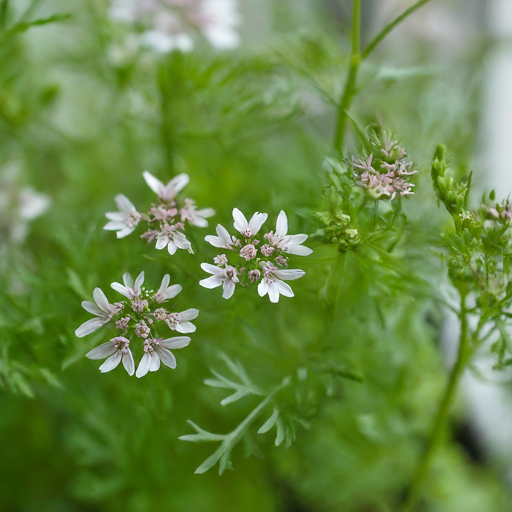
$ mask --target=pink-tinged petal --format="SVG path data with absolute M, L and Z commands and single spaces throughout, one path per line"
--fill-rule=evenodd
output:
M 224 272 L 224 270 L 214 265 L 207 263 L 201 263 L 201 268 L 206 272 L 216 275 L 222 275 Z
M 202 218 L 209 218 L 215 215 L 215 210 L 211 208 L 207 208 L 205 209 L 197 210 L 196 213 L 196 215 Z
M 151 363 L 151 357 L 148 353 L 144 353 L 144 354 L 140 362 L 136 371 L 136 378 L 140 378 L 146 375 L 149 371 L 149 370 Z
M 109 212 L 105 213 L 105 215 L 109 220 L 117 222 L 122 222 L 123 224 L 127 223 L 125 222 L 126 218 L 126 215 L 121 212 Z
M 123 282 L 125 287 L 134 289 L 133 279 L 130 273 L 124 273 L 123 276 Z
M 226 228 L 225 229 L 222 225 L 218 224 L 216 228 L 217 235 L 229 245 L 231 245 L 232 241 L 229 233 Z
M 199 282 L 200 285 L 208 289 L 212 289 L 222 285 L 223 281 L 220 277 L 216 276 L 211 276 L 210 278 L 204 279 Z
M 313 251 L 313 250 L 307 247 L 300 245 L 288 245 L 283 248 L 285 253 L 296 255 L 306 256 L 310 255 Z
M 129 375 L 131 376 L 134 374 L 135 370 L 135 366 L 133 356 L 129 348 L 126 353 L 123 353 L 122 358 L 122 362 L 124 367 Z
M 121 221 L 111 221 L 106 224 L 103 228 L 104 230 L 113 231 L 119 231 L 127 228 L 128 227 L 125 221 Z
M 276 225 L 276 234 L 277 234 L 282 237 L 286 235 L 287 234 L 288 226 L 287 217 L 284 211 L 281 211 L 279 214 Z
M 201 217 L 197 216 L 195 220 L 192 222 L 191 223 L 192 225 L 203 228 L 208 227 L 209 223 L 206 219 Z
M 117 238 L 120 239 L 125 237 L 131 234 L 135 229 L 135 228 L 133 225 L 132 227 L 128 226 L 127 227 L 121 230 L 116 233 Z
M 157 371 L 160 367 L 160 359 L 156 351 L 151 354 L 151 358 L 149 371 L 152 372 L 153 372 Z
M 175 240 L 169 240 L 168 246 L 167 246 L 169 254 L 173 256 L 176 252 L 178 247 L 174 241 Z
M 95 318 L 94 319 L 88 320 L 77 329 L 76 328 L 75 335 L 80 338 L 88 335 L 102 327 L 106 322 L 103 318 Z
M 268 284 L 266 280 L 264 279 L 259 283 L 258 288 L 258 292 L 261 297 L 263 297 L 268 291 Z
M 164 364 L 172 369 L 176 369 L 176 361 L 175 357 L 170 351 L 165 348 L 161 347 L 157 347 L 157 349 L 156 350 L 160 359 Z
M 279 279 L 288 280 L 292 280 L 300 278 L 305 275 L 305 271 L 298 269 L 288 269 L 284 270 L 278 270 L 274 272 L 275 276 L 279 278 Z
M 110 356 L 115 353 L 117 349 L 115 347 L 113 343 L 109 341 L 93 349 L 86 354 L 86 357 L 93 360 L 105 359 L 105 358 Z
M 156 247 L 156 249 L 161 250 L 165 248 L 168 244 L 169 243 L 169 239 L 167 236 L 164 236 L 157 238 Z
M 274 285 L 279 293 L 284 296 L 289 297 L 294 297 L 294 295 L 293 291 L 290 286 L 286 283 L 282 281 L 278 280 L 276 280 L 274 284 Z
M 269 298 L 272 303 L 277 303 L 279 300 L 279 292 L 276 286 L 275 287 L 276 283 L 274 282 L 269 284 L 268 289 L 268 294 Z
M 199 314 L 199 310 L 194 308 L 191 308 L 179 313 L 179 317 L 180 321 L 187 321 L 195 319 Z
M 248 227 L 248 223 L 246 218 L 242 212 L 238 209 L 234 208 L 232 213 L 234 221 L 234 227 L 240 232 L 241 232 L 245 231 Z
M 172 298 L 173 298 L 178 295 L 181 291 L 182 290 L 182 286 L 177 284 L 178 285 L 173 285 L 167 288 L 164 292 L 164 293 L 166 300 Z
M 145 273 L 146 272 L 142 271 L 137 278 L 134 285 L 133 286 L 134 291 L 136 292 L 140 292 L 141 287 L 144 282 Z
M 266 220 L 269 214 L 256 212 L 252 217 L 249 223 L 249 228 L 253 231 L 253 235 L 257 233 L 261 228 L 261 227 Z
M 99 370 L 103 373 L 109 372 L 110 371 L 117 367 L 121 361 L 122 356 L 122 352 L 120 351 L 116 351 L 113 355 L 108 358 L 99 368 Z
M 233 281 L 227 280 L 225 280 L 223 284 L 223 293 L 222 297 L 225 299 L 228 299 L 232 297 L 234 293 L 236 285 Z
M 196 331 L 196 326 L 194 326 L 191 322 L 185 321 L 186 322 L 182 322 L 178 323 L 175 329 L 177 332 L 185 334 L 191 333 Z
M 184 173 L 178 175 L 170 181 L 169 182 L 169 183 L 165 186 L 176 194 L 182 190 L 189 182 L 190 178 L 189 178 L 188 174 Z
M 120 211 L 126 214 L 130 214 L 131 212 L 136 211 L 135 207 L 134 206 L 131 202 L 125 195 L 121 194 L 120 194 L 116 196 L 115 197 L 115 201 Z
M 186 336 L 177 336 L 179 337 L 175 337 L 167 339 L 161 341 L 160 345 L 167 348 L 172 349 L 178 349 L 183 348 L 189 345 L 191 338 Z
M 226 245 L 226 241 L 223 239 L 219 237 L 211 235 L 206 235 L 205 240 L 213 246 L 219 248 L 227 248 Z
M 155 177 L 150 173 L 148 171 L 144 171 L 143 173 L 143 177 L 150 189 L 160 197 L 164 190 L 164 186 L 162 182 Z
M 88 312 L 96 316 L 103 317 L 105 317 L 105 313 L 101 310 L 100 310 L 96 304 L 89 301 L 83 301 L 81 304 L 83 308 L 84 309 Z
M 124 286 L 119 283 L 115 282 L 111 284 L 111 288 L 118 292 L 129 299 L 133 299 L 133 294 Z

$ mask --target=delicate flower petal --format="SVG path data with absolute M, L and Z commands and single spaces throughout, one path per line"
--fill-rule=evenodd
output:
M 278 217 L 276 227 L 276 234 L 277 234 L 282 237 L 286 235 L 287 234 L 288 226 L 287 217 L 284 211 L 281 211 Z
M 86 354 L 86 357 L 93 360 L 105 359 L 105 358 L 110 356 L 116 352 L 117 350 L 113 343 L 111 341 L 104 343 L 93 349 Z
M 201 265 L 202 270 L 211 274 L 218 275 L 222 275 L 224 271 L 220 268 L 214 265 L 207 263 L 201 263 L 200 267 Z
M 188 184 L 190 179 L 188 174 L 184 173 L 181 173 L 171 180 L 166 186 L 170 191 L 174 193 L 174 195 L 178 193 Z
M 117 221 L 111 221 L 106 224 L 103 228 L 104 230 L 115 231 L 120 231 L 127 228 L 126 223 L 124 220 L 119 221 L 115 220 Z
M 133 375 L 135 370 L 135 366 L 133 356 L 130 350 L 128 348 L 127 352 L 123 353 L 122 358 L 123 365 L 129 375 L 131 376 Z
M 94 332 L 103 326 L 107 322 L 101 318 L 95 318 L 90 320 L 89 320 L 76 329 L 75 334 L 79 339 L 85 336 Z
M 268 295 L 271 302 L 276 303 L 279 301 L 279 292 L 275 285 L 277 283 L 270 283 L 268 289 Z
M 190 242 L 187 240 L 184 234 L 179 232 L 175 232 L 172 242 L 173 241 L 179 249 L 189 249 L 191 246 Z
M 261 297 L 263 297 L 268 291 L 268 284 L 264 278 L 259 284 L 258 287 L 258 292 Z
M 111 312 L 111 307 L 104 293 L 100 288 L 96 287 L 93 293 L 93 296 L 94 300 L 101 310 L 102 309 L 105 313 L 110 314 Z
M 156 349 L 158 356 L 160 359 L 164 364 L 172 369 L 176 369 L 176 360 L 174 355 L 166 348 L 161 347 L 157 347 Z
M 248 223 L 246 218 L 242 212 L 238 209 L 234 208 L 232 212 L 232 214 L 234 221 L 234 227 L 241 233 L 247 229 L 248 227 Z
M 223 283 L 223 293 L 222 298 L 227 299 L 231 298 L 234 293 L 236 285 L 235 282 L 228 280 L 224 280 Z
M 149 371 L 151 363 L 151 357 L 148 353 L 144 353 L 144 354 L 138 366 L 136 373 L 136 378 L 140 378 L 146 375 Z
M 187 322 L 181 322 L 177 324 L 175 329 L 177 332 L 185 334 L 195 332 L 196 330 L 196 326 L 194 326 L 191 322 L 185 321 Z
M 254 236 L 261 228 L 261 227 L 266 220 L 269 214 L 256 212 L 252 217 L 249 223 L 249 227 L 252 231 Z
M 219 248 L 226 248 L 226 243 L 222 238 L 215 236 L 211 235 L 207 235 L 206 237 L 205 235 L 205 240 L 213 246 Z
M 125 237 L 132 233 L 135 229 L 135 227 L 133 226 L 128 226 L 123 229 L 117 232 L 116 235 L 118 239 L 124 238 Z
M 180 321 L 187 321 L 195 319 L 199 314 L 199 310 L 194 308 L 191 308 L 179 313 L 179 317 Z
M 310 255 L 313 251 L 313 250 L 307 247 L 300 245 L 288 245 L 284 247 L 283 251 L 289 254 L 297 255 L 306 256 Z
M 219 286 L 223 283 L 223 280 L 218 276 L 211 276 L 211 277 L 204 279 L 199 282 L 200 285 L 206 288 L 211 289 L 215 288 Z
M 278 278 L 286 280 L 292 280 L 300 278 L 305 275 L 305 271 L 298 269 L 286 269 L 282 270 L 278 270 L 274 273 Z
M 88 312 L 94 315 L 101 317 L 105 317 L 105 313 L 94 303 L 89 301 L 83 301 L 81 304 L 84 309 Z
M 132 287 L 135 292 L 136 293 L 140 293 L 140 290 L 144 281 L 145 272 L 143 271 L 142 271 L 137 278 L 133 286 Z
M 117 207 L 118 205 L 119 210 L 125 214 L 129 214 L 134 211 L 136 211 L 136 208 L 126 196 L 122 194 L 120 194 L 115 196 L 115 200 Z
M 120 284 L 120 283 L 115 282 L 111 284 L 111 288 L 118 292 L 129 299 L 133 299 L 133 295 L 130 290 L 126 287 Z
M 160 343 L 161 346 L 172 349 L 177 349 L 185 347 L 189 345 L 191 338 L 187 336 L 177 336 L 179 337 L 175 337 L 163 340 Z
M 161 250 L 165 248 L 169 243 L 169 239 L 167 236 L 163 236 L 158 238 L 157 237 L 156 248 L 156 249 Z
M 152 372 L 153 372 L 157 371 L 160 367 L 160 359 L 156 351 L 151 354 L 151 358 L 149 371 Z
M 169 274 L 165 274 L 163 278 L 159 289 L 157 293 L 163 293 L 167 288 L 169 284 L 170 280 L 170 276 Z
M 278 280 L 274 281 L 274 285 L 278 292 L 282 295 L 288 297 L 294 297 L 294 295 L 293 291 L 290 286 L 286 283 L 282 281 Z
M 294 235 L 290 235 L 287 244 L 290 245 L 296 245 L 301 244 L 307 240 L 308 236 L 309 235 L 301 234 L 298 234 Z
M 169 240 L 168 246 L 168 251 L 170 255 L 174 255 L 176 253 L 177 249 L 178 248 L 176 244 L 173 240 Z
M 148 171 L 144 171 L 143 173 L 143 177 L 145 181 L 152 191 L 155 193 L 159 196 L 163 193 L 164 189 L 164 186 L 162 182 L 155 177 L 149 172 Z
M 169 287 L 164 291 L 164 293 L 166 300 L 172 298 L 173 298 L 178 295 L 181 291 L 182 290 L 182 286 L 177 284 Z
M 116 222 L 122 222 L 122 223 L 124 227 L 125 223 L 126 215 L 119 211 L 115 212 L 109 212 L 105 213 L 105 216 L 110 220 Z M 107 229 L 106 227 L 103 229 Z
M 110 371 L 117 367 L 121 361 L 122 356 L 122 352 L 120 351 L 116 351 L 113 355 L 108 358 L 99 368 L 102 373 L 105 373 Z

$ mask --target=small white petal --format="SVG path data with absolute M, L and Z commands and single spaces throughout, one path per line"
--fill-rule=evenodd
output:
M 151 357 L 149 354 L 145 353 L 144 354 L 138 366 L 136 373 L 136 378 L 140 378 L 146 375 L 149 371 L 149 370 L 151 363 Z
M 119 283 L 115 282 L 111 284 L 111 288 L 118 292 L 129 299 L 133 299 L 133 295 L 129 289 Z
M 281 211 L 278 217 L 276 227 L 276 234 L 277 234 L 282 237 L 286 235 L 287 234 L 288 226 L 287 217 L 284 211 Z
M 196 331 L 196 326 L 194 326 L 191 322 L 185 321 L 187 322 L 181 322 L 176 326 L 175 330 L 180 333 L 186 334 L 191 333 Z
M 296 255 L 306 256 L 310 255 L 313 251 L 313 250 L 307 247 L 300 245 L 288 245 L 283 248 L 285 253 Z
M 169 284 L 170 280 L 170 276 L 169 274 L 165 274 L 163 278 L 159 289 L 157 293 L 161 293 L 165 291 L 167 288 Z
M 215 288 L 219 286 L 223 283 L 223 281 L 220 277 L 216 276 L 211 276 L 210 278 L 204 279 L 199 282 L 200 285 L 206 288 L 211 289 Z
M 108 212 L 104 214 L 109 220 L 117 222 L 121 222 L 124 224 L 122 225 L 126 224 L 125 219 L 126 221 L 126 215 L 121 212 Z M 108 228 L 103 228 L 106 229 Z
M 206 237 L 205 235 L 205 240 L 213 246 L 219 248 L 227 248 L 225 240 L 219 237 L 211 235 L 207 235 Z
M 173 241 L 179 249 L 189 249 L 191 246 L 190 242 L 186 239 L 185 235 L 179 232 L 176 232 L 173 238 Z
M 129 214 L 136 210 L 134 206 L 131 202 L 125 195 L 121 194 L 118 195 L 114 197 L 115 201 L 120 211 L 126 214 Z
M 258 288 L 258 292 L 261 297 L 263 297 L 268 291 L 268 284 L 266 280 L 264 279 L 259 283 Z
M 172 349 L 177 349 L 185 347 L 189 345 L 191 338 L 187 336 L 177 336 L 179 337 L 175 337 L 167 339 L 161 341 L 161 346 Z
M 141 287 L 144 281 L 145 272 L 143 271 L 142 271 L 137 278 L 134 285 L 132 286 L 135 292 L 140 292 Z
M 164 187 L 163 183 L 147 171 L 143 171 L 143 177 L 145 181 L 150 188 L 153 192 L 160 196 L 164 189 Z
M 227 299 L 231 298 L 234 293 L 236 285 L 234 282 L 229 280 L 225 280 L 223 284 L 223 293 L 222 298 Z
M 105 313 L 100 309 L 98 307 L 95 303 L 88 301 L 83 301 L 81 304 L 84 309 L 88 312 L 94 315 L 101 317 L 105 317 Z
M 206 272 L 211 273 L 209 274 L 219 275 L 223 274 L 224 271 L 218 267 L 214 265 L 207 263 L 201 263 L 201 268 Z
M 75 335 L 80 338 L 85 336 L 94 332 L 100 328 L 106 323 L 104 319 L 100 318 L 93 318 L 95 319 L 88 320 L 77 329 L 76 328 Z
M 86 355 L 89 359 L 97 360 L 106 358 L 113 354 L 117 350 L 114 345 L 111 341 L 109 341 L 89 351 Z
M 133 375 L 135 370 L 135 366 L 133 356 L 129 348 L 126 353 L 123 353 L 122 358 L 123 365 L 129 375 L 131 376 Z
M 180 174 L 174 178 L 168 183 L 166 187 L 167 187 L 176 194 L 182 190 L 189 182 L 189 178 L 188 174 L 184 173 Z
M 179 313 L 179 317 L 180 321 L 187 321 L 195 319 L 199 314 L 199 310 L 194 308 L 191 308 Z
M 123 276 L 123 282 L 125 287 L 134 289 L 132 288 L 134 287 L 132 275 L 128 273 L 124 273 Z
M 128 226 L 127 227 L 121 230 L 116 233 L 117 238 L 120 239 L 125 237 L 132 233 L 135 229 L 135 228 L 133 225 L 132 227 Z
M 301 244 L 307 240 L 308 236 L 309 235 L 301 234 L 298 234 L 294 235 L 290 235 L 287 244 L 290 245 L 296 245 Z
M 234 221 L 234 227 L 240 232 L 241 232 L 245 231 L 248 227 L 248 223 L 246 218 L 242 212 L 238 209 L 234 207 L 232 214 Z
M 182 290 L 182 286 L 177 284 L 169 287 L 164 291 L 165 298 L 168 299 L 173 298 L 178 295 L 181 291 Z
M 276 303 L 279 301 L 279 292 L 276 286 L 274 285 L 277 283 L 270 283 L 268 289 L 268 295 L 271 302 Z
M 94 300 L 101 310 L 102 309 L 105 313 L 110 314 L 111 312 L 111 307 L 104 293 L 101 289 L 97 287 L 93 292 L 93 296 Z
M 278 280 L 276 280 L 274 284 L 274 285 L 280 294 L 287 297 L 294 297 L 294 295 L 293 291 L 290 286 L 286 283 L 282 281 Z
M 257 234 L 261 227 L 266 220 L 269 214 L 256 212 L 252 217 L 249 223 L 249 227 L 253 232 L 253 234 Z
M 117 367 L 121 361 L 122 356 L 122 352 L 120 351 L 116 351 L 113 355 L 108 358 L 99 368 L 102 373 L 105 373 L 110 371 Z
M 157 347 L 156 351 L 157 351 L 159 357 L 164 364 L 172 369 L 176 369 L 176 361 L 175 357 L 168 349 L 161 347 Z
M 305 275 L 305 271 L 298 269 L 286 269 L 284 270 L 278 270 L 274 272 L 275 276 L 281 279 L 286 280 L 292 280 L 300 278 Z
M 128 227 L 125 221 L 121 221 L 111 221 L 106 224 L 103 228 L 104 230 L 115 231 L 119 231 L 127 228 Z
M 163 236 L 158 238 L 157 237 L 156 248 L 156 249 L 161 250 L 165 248 L 169 243 L 169 239 L 167 236 Z
M 174 242 L 173 240 L 169 240 L 168 247 L 168 251 L 170 255 L 174 255 L 176 252 L 178 247 L 177 246 Z
M 157 371 L 160 367 L 160 359 L 156 351 L 151 354 L 150 367 L 148 371 L 153 372 Z

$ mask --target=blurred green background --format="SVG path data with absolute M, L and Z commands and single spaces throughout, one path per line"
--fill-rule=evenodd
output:
M 361 69 L 360 89 L 350 114 L 363 126 L 378 121 L 397 133 L 420 172 L 415 196 L 407 201 L 409 247 L 402 252 L 401 272 L 377 265 L 368 254 L 339 256 L 335 249 L 312 241 L 313 255 L 294 262 L 308 274 L 292 284 L 296 296 L 274 305 L 251 289 L 237 290 L 232 300 L 224 301 L 219 290 L 204 290 L 197 282 L 206 277 L 198 265 L 218 254 L 202 240 L 219 223 L 231 227 L 231 209 L 268 212 L 270 227 L 282 208 L 288 215 L 291 233 L 313 233 L 317 228 L 312 212 L 324 210 L 322 161 L 331 151 L 336 105 L 346 73 L 351 2 L 265 0 L 240 4 L 242 46 L 229 52 L 217 52 L 201 41 L 193 52 L 158 55 L 146 50 L 122 53 L 119 48 L 130 29 L 107 19 L 107 2 L 96 0 L 0 1 L 0 175 L 13 165 L 20 170 L 8 189 L 29 187 L 50 197 L 52 206 L 32 223 L 23 243 L 12 239 L 12 219 L 2 210 L 0 248 L 0 509 L 7 512 L 144 511 L 242 512 L 395 511 L 416 462 L 445 379 L 445 366 L 438 346 L 444 313 L 431 297 L 446 282 L 441 264 L 430 251 L 445 221 L 437 208 L 429 182 L 429 160 L 437 142 L 446 143 L 461 173 L 477 165 L 485 67 L 493 45 L 480 2 L 433 2 L 396 30 Z M 120 368 L 103 375 L 84 353 L 109 338 L 107 328 L 80 340 L 73 331 L 89 317 L 80 306 L 98 285 L 115 301 L 110 283 L 144 270 L 148 287 L 157 289 L 165 272 L 184 289 L 178 297 L 179 311 L 192 307 L 201 309 L 190 347 L 176 352 L 177 370 L 165 368 L 142 379 L 131 378 Z M 446 442 L 435 461 L 422 510 L 463 512 L 512 511 L 506 476 L 509 461 L 492 458 L 473 433 L 462 397 Z M 229 375 L 220 353 L 240 361 L 256 384 L 269 391 L 287 376 L 294 382 L 277 400 L 296 428 L 296 441 L 288 448 L 274 445 L 273 434 L 255 433 L 272 411 L 270 406 L 250 431 L 265 458 L 245 457 L 243 441 L 232 452 L 233 471 L 194 475 L 194 471 L 218 446 L 181 442 L 177 437 L 192 432 L 187 418 L 213 433 L 225 434 L 235 428 L 259 402 L 250 397 L 222 408 L 219 402 L 226 394 L 203 385 L 212 368 Z M 142 209 L 155 199 L 141 178 L 145 168 L 165 182 L 180 171 L 192 177 L 185 193 L 203 207 L 216 208 L 209 228 L 190 231 L 195 254 L 158 252 L 133 235 L 121 240 L 103 229 L 105 212 L 114 210 L 114 195 L 123 193 Z M 364 42 L 410 2 L 363 2 Z M 22 24 L 57 14 L 70 15 L 38 27 Z M 483 168 L 475 179 L 485 185 Z

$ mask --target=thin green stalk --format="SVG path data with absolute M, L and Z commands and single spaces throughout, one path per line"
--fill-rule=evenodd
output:
M 402 512 L 412 512 L 420 497 L 422 488 L 430 467 L 431 462 L 436 450 L 441 443 L 442 435 L 448 413 L 454 397 L 461 377 L 469 359 L 468 355 L 468 331 L 466 301 L 466 297 L 463 293 L 461 296 L 461 306 L 459 315 L 461 326 L 458 354 L 456 362 L 451 370 L 446 388 L 439 404 L 438 410 L 433 424 L 427 448 L 420 462 L 408 491 Z
M 342 93 L 338 109 L 338 113 L 336 127 L 334 143 L 334 147 L 337 151 L 342 152 L 344 141 L 346 128 L 347 112 L 351 104 L 355 94 L 357 77 L 361 59 L 360 50 L 360 36 L 361 14 L 361 0 L 353 0 L 352 28 L 351 49 L 350 64 L 348 76 Z
M 389 24 L 370 42 L 361 55 L 362 60 L 366 59 L 370 54 L 380 43 L 394 28 L 417 10 L 430 1 L 431 0 L 420 0 L 406 10 Z

